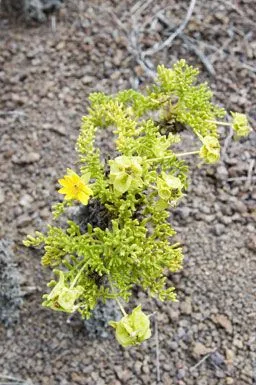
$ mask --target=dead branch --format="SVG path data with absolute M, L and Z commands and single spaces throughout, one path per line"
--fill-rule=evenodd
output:
M 153 1 L 154 0 L 148 0 L 145 2 L 144 0 L 140 0 L 142 1 L 139 1 L 131 8 L 130 13 L 132 16 L 137 17 L 150 5 Z
M 184 29 L 188 23 L 192 15 L 195 6 L 196 0 L 191 0 L 190 3 L 185 19 L 172 35 L 169 36 L 164 42 L 155 44 L 152 48 L 147 50 L 143 52 L 143 59 L 147 56 L 151 56 L 163 49 L 165 48 L 169 48 L 176 37 L 179 36 Z
M 0 374 L 0 385 L 19 385 L 32 385 L 32 383 L 29 379 L 28 381 L 16 378 L 16 377 Z
M 229 146 L 231 140 L 233 136 L 233 131 L 232 127 L 229 127 L 229 133 L 227 137 L 225 139 L 224 144 L 222 149 L 222 153 L 224 160 L 227 159 L 228 155 L 227 157 L 227 150 Z
M 183 34 L 179 35 L 186 45 L 188 49 L 192 50 L 198 57 L 201 61 L 204 66 L 210 74 L 210 75 L 214 76 L 216 74 L 215 70 L 213 66 L 205 54 L 194 44 L 193 43 L 190 38 L 189 38 Z
M 20 110 L 8 111 L 1 111 L 0 109 L 0 116 L 9 116 L 7 115 L 15 116 L 24 116 L 26 115 L 24 111 Z
M 216 351 L 216 349 L 211 352 L 207 354 L 195 365 L 189 369 L 190 371 L 190 372 L 194 370 L 202 364 L 210 355 Z
M 239 177 L 236 177 L 228 178 L 227 181 L 232 181 L 230 182 L 235 181 L 246 181 L 248 180 L 248 176 L 243 176 Z M 254 177 L 253 175 L 250 180 L 250 182 L 255 181 L 256 181 L 256 176 Z
M 247 179 L 245 184 L 245 188 L 249 189 L 251 186 L 252 179 L 254 166 L 255 164 L 255 159 L 251 160 L 248 170 Z
M 161 380 L 160 369 L 160 355 L 159 342 L 158 327 L 157 314 L 154 314 L 155 322 L 155 334 L 156 352 L 156 366 L 157 378 L 157 382 L 158 384 Z

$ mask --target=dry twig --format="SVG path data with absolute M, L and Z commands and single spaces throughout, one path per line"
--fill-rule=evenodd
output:
M 255 159 L 254 159 L 252 160 L 251 160 L 248 170 L 247 179 L 245 184 L 245 188 L 249 189 L 251 186 L 251 184 L 253 176 L 253 171 L 255 163 Z
M 51 29 L 53 33 L 56 33 L 56 17 L 57 16 L 53 15 L 51 17 Z
M 154 0 L 148 0 L 146 1 L 143 0 L 139 1 L 131 8 L 130 13 L 133 16 L 138 17 L 153 1 Z
M 157 378 L 157 382 L 158 384 L 161 380 L 160 371 L 160 353 L 159 344 L 158 327 L 157 314 L 158 313 L 154 314 L 155 320 L 155 334 L 156 352 L 156 366 Z
M 147 56 L 151 56 L 163 49 L 165 48 L 169 48 L 176 37 L 179 36 L 184 29 L 188 23 L 192 15 L 195 6 L 196 0 L 191 0 L 190 3 L 186 16 L 184 20 L 172 35 L 169 36 L 165 41 L 160 43 L 156 43 L 152 48 L 147 50 L 143 52 L 143 59 Z
M 18 116 L 24 116 L 26 115 L 24 111 L 20 110 L 8 111 L 1 111 L 0 109 L 0 116 L 5 116 L 9 115 Z
M 228 147 L 233 135 L 233 131 L 232 127 L 229 127 L 229 133 L 224 142 L 223 148 L 222 149 L 222 153 L 224 161 L 226 159 L 227 159 L 228 155 L 227 157 L 227 151 Z
M 16 378 L 16 377 L 0 374 L 0 385 L 32 385 L 32 383 L 29 379 L 28 381 Z
M 216 349 L 211 352 L 207 354 L 195 365 L 189 369 L 190 371 L 190 372 L 194 370 L 202 364 L 209 356 L 216 351 Z
M 207 57 L 191 40 L 191 39 L 183 34 L 180 35 L 181 38 L 187 46 L 189 50 L 190 48 L 199 58 L 209 73 L 213 76 L 215 75 L 215 70 L 213 66 Z
M 248 176 L 243 176 L 239 177 L 236 177 L 228 178 L 227 181 L 232 181 L 230 182 L 235 181 L 246 181 L 248 180 Z M 254 177 L 253 175 L 250 180 L 250 182 L 255 181 L 256 181 L 256 176 Z

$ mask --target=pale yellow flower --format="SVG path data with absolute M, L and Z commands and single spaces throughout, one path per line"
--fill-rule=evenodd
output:
M 52 291 L 48 294 L 43 295 L 44 300 L 42 304 L 43 306 L 48 307 L 54 310 L 61 311 L 69 313 L 72 313 L 77 310 L 78 306 L 75 303 L 83 292 L 83 288 L 79 285 L 75 287 L 70 287 L 66 286 L 64 273 L 62 271 L 58 271 L 59 277 L 59 281 L 54 287 Z
M 208 135 L 209 136 L 205 136 L 202 141 L 203 143 L 203 145 L 200 150 L 199 156 L 204 159 L 207 163 L 214 163 L 218 161 L 220 157 L 220 145 L 218 139 L 212 136 Z
M 241 113 L 231 112 L 232 117 L 233 119 L 232 126 L 235 132 L 238 137 L 243 137 L 249 135 L 249 134 L 252 130 L 250 126 L 246 115 Z
M 61 186 L 63 186 L 58 192 L 65 195 L 65 199 L 68 200 L 77 200 L 81 202 L 82 204 L 87 205 L 88 203 L 89 198 L 93 193 L 91 189 L 87 185 L 85 182 L 87 178 L 86 176 L 82 177 L 79 177 L 76 173 L 69 169 L 68 168 L 67 175 L 65 175 L 63 179 L 59 179 L 58 182 Z
M 113 185 L 115 191 L 120 195 L 124 193 L 129 190 L 133 190 L 138 188 L 142 186 L 143 182 L 141 178 L 142 174 L 142 168 L 140 164 L 142 159 L 137 156 L 119 156 L 114 159 L 109 161 L 110 167 L 110 181 Z
M 142 312 L 140 305 L 133 309 L 132 313 L 125 316 L 118 322 L 112 321 L 109 322 L 109 325 L 113 327 L 116 331 L 116 338 L 119 343 L 124 347 L 126 347 L 140 344 L 147 339 L 150 338 L 151 334 L 149 316 Z
M 179 178 L 172 175 L 169 175 L 163 172 L 162 174 L 162 178 L 158 178 L 157 181 L 157 187 L 160 198 L 166 201 L 173 200 L 178 200 L 183 195 L 182 192 L 182 188 L 184 187 L 180 179 Z

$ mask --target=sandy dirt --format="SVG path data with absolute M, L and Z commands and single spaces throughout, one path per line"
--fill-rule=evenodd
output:
M 44 309 L 39 305 L 51 272 L 41 269 L 39 252 L 25 249 L 21 243 L 24 236 L 35 229 L 44 230 L 51 219 L 51 204 L 59 199 L 57 192 L 57 180 L 69 166 L 73 168 L 76 161 L 74 148 L 82 115 L 86 113 L 87 97 L 90 92 L 99 90 L 111 93 L 125 88 L 140 87 L 150 81 L 148 72 L 141 67 L 136 49 L 146 50 L 171 34 L 184 19 L 189 2 L 152 1 L 137 18 L 131 18 L 131 9 L 136 14 L 136 1 L 81 1 L 69 0 L 56 16 L 56 28 L 51 16 L 44 24 L 26 27 L 0 14 L 0 237 L 12 241 L 23 294 L 23 302 L 19 322 L 11 327 L 0 326 L 0 375 L 22 378 L 27 384 L 42 385 L 105 385 L 151 385 L 155 384 L 174 385 L 256 385 L 256 304 L 256 235 L 255 231 L 256 189 L 256 132 L 239 142 L 224 139 L 230 132 L 222 130 L 224 148 L 221 161 L 217 165 L 198 168 L 193 159 L 188 159 L 192 167 L 189 194 L 171 216 L 171 220 L 184 247 L 185 257 L 184 270 L 178 274 L 171 274 L 170 279 L 177 287 L 178 303 L 160 303 L 140 293 L 136 302 L 140 302 L 146 312 L 157 311 L 160 354 L 160 382 L 157 383 L 155 341 L 154 337 L 139 347 L 128 349 L 120 348 L 111 334 L 109 338 L 90 338 L 81 320 L 67 323 L 67 316 Z M 227 109 L 248 113 L 252 126 L 256 127 L 256 16 L 254 0 L 234 1 L 207 1 L 198 0 L 193 15 L 183 33 L 173 41 L 172 46 L 149 57 L 152 64 L 164 63 L 169 66 L 182 57 L 202 71 L 200 78 L 209 82 L 215 94 L 215 101 Z M 109 145 L 106 134 L 102 139 L 102 147 Z M 189 148 L 190 136 L 186 133 L 185 140 Z

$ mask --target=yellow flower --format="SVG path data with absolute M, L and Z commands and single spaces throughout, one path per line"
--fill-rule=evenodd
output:
M 87 206 L 89 198 L 93 193 L 91 189 L 86 185 L 89 179 L 89 175 L 84 175 L 83 177 L 79 177 L 76 173 L 69 169 L 67 171 L 67 175 L 65 175 L 63 179 L 59 179 L 58 182 L 61 186 L 63 186 L 58 192 L 65 195 L 65 199 L 68 200 L 72 200 L 74 199 L 79 201 L 83 204 Z

